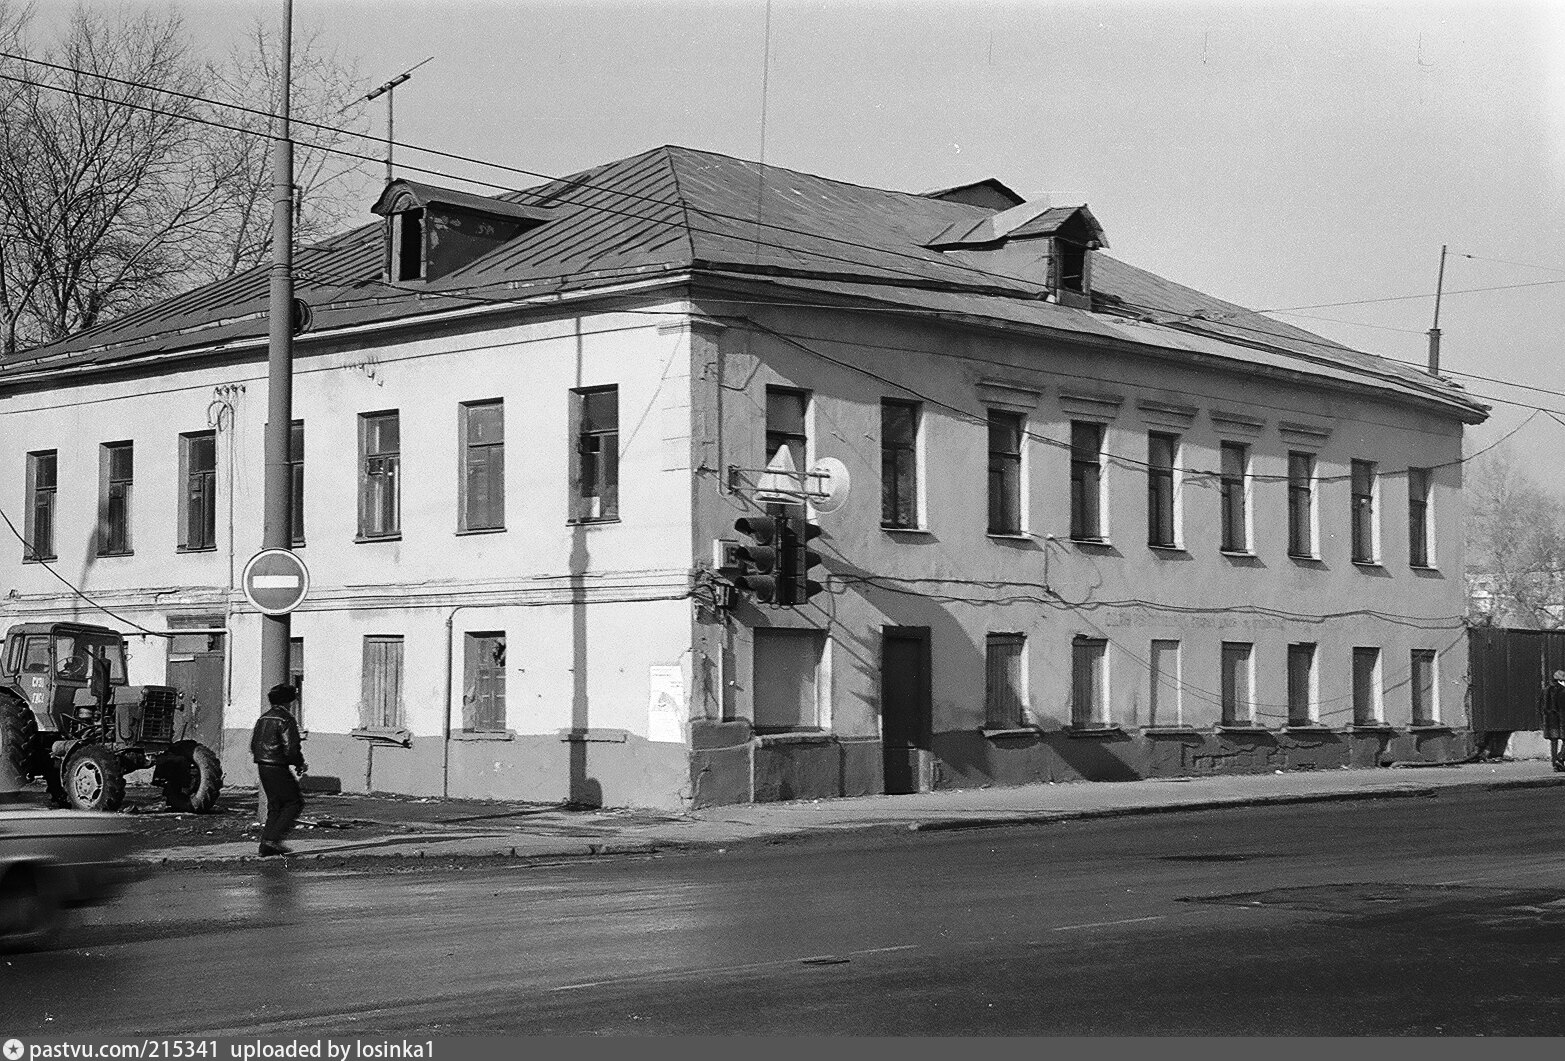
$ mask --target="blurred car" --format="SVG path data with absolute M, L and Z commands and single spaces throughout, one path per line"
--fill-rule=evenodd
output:
M 67 909 L 110 900 L 142 872 L 130 859 L 137 838 L 123 816 L 110 813 L 59 810 L 17 802 L 0 803 L 0 950 L 31 949 L 48 943 L 60 929 Z

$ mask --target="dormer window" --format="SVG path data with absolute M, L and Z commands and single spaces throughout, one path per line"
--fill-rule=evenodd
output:
M 1053 242 L 1053 250 L 1056 274 L 1055 285 L 1059 290 L 1086 293 L 1087 247 L 1057 237 Z
M 392 214 L 388 219 L 390 230 L 390 258 L 388 274 L 391 281 L 406 281 L 423 279 L 425 262 L 424 239 L 424 208 L 415 208 Z
M 1024 203 L 973 221 L 964 221 L 950 225 L 924 246 L 953 254 L 975 266 L 1032 280 L 1046 286 L 1051 299 L 1059 304 L 1091 310 L 1091 251 L 1108 245 L 1102 229 L 1086 206 L 1051 206 L 1045 203 Z
M 553 216 L 548 210 L 397 179 L 388 185 L 372 210 L 386 218 L 385 276 L 388 283 L 428 282 L 444 277 L 476 262 L 532 228 L 547 222 Z

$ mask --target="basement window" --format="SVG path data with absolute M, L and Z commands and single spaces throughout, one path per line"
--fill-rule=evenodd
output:
M 392 214 L 390 218 L 391 229 L 389 275 L 393 281 L 405 281 L 422 279 L 425 273 L 424 262 L 424 208 L 417 208 Z

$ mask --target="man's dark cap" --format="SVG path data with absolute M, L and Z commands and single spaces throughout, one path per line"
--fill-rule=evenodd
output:
M 274 686 L 268 692 L 269 703 L 274 706 L 288 705 L 297 699 L 297 691 L 294 686 L 285 683 Z

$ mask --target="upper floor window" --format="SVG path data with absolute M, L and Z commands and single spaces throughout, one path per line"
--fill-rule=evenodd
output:
M 1242 443 L 1222 442 L 1220 448 L 1221 550 L 1232 552 L 1248 552 L 1250 548 L 1249 535 L 1249 516 L 1247 503 L 1249 447 Z
M 425 274 L 424 235 L 424 222 L 425 212 L 423 208 L 414 208 L 390 214 L 389 274 L 392 281 L 420 280 Z
M 990 534 L 1021 534 L 1021 448 L 1023 419 L 1021 414 L 991 409 L 988 413 L 988 529 Z
M 178 549 L 185 551 L 209 550 L 216 547 L 216 436 L 213 430 L 179 435 L 180 478 L 182 493 L 178 521 Z
M 1294 451 L 1289 453 L 1288 490 L 1288 550 L 1290 557 L 1315 558 L 1315 518 L 1314 495 L 1315 457 L 1312 453 Z
M 387 538 L 400 536 L 400 419 L 397 411 L 360 414 L 359 422 L 360 465 L 359 480 L 359 538 L 364 539 Z
M 25 526 L 24 561 L 51 560 L 56 558 L 55 535 L 55 511 L 57 487 L 57 450 L 28 453 L 26 466 L 27 484 L 27 501 L 25 511 Z
M 134 447 L 132 441 L 103 444 L 100 448 L 100 479 L 99 524 L 97 539 L 97 551 L 99 555 L 126 555 L 132 553 L 131 524 L 131 510 L 134 462 Z
M 571 428 L 574 438 L 570 521 L 575 522 L 609 521 L 618 519 L 618 486 L 619 468 L 618 389 L 616 385 L 577 389 L 571 392 Z
M 1432 525 L 1430 519 L 1431 471 L 1427 468 L 1409 468 L 1407 477 L 1409 497 L 1409 563 L 1415 567 L 1432 567 Z
M 765 464 L 769 467 L 780 450 L 786 448 L 795 470 L 801 472 L 805 470 L 808 450 L 807 439 L 807 413 L 809 396 L 807 392 L 770 386 L 766 390 L 765 451 Z
M 293 420 L 290 426 L 289 468 L 291 500 L 290 505 L 290 539 L 293 547 L 305 545 L 304 520 L 305 493 L 304 488 L 304 424 L 302 420 Z
M 886 399 L 881 402 L 881 522 L 884 527 L 903 529 L 919 527 L 918 498 L 918 455 L 917 444 L 921 412 L 919 404 Z
M 462 404 L 460 408 L 460 447 L 462 455 L 462 473 L 459 483 L 460 531 L 500 529 L 504 527 L 504 426 L 503 403 L 499 400 Z
M 1357 563 L 1374 563 L 1377 559 L 1377 524 L 1376 501 L 1377 485 L 1376 463 L 1354 459 L 1351 463 L 1351 560 Z
M 1025 635 L 1018 633 L 990 633 L 986 639 L 986 698 L 985 725 L 990 728 L 1006 729 L 1022 727 L 1025 723 Z
M 1101 488 L 1104 425 L 1092 422 L 1072 421 L 1071 428 L 1071 538 L 1080 541 L 1103 541 L 1102 497 Z
M 1148 437 L 1147 482 L 1147 541 L 1149 546 L 1169 548 L 1175 547 L 1177 543 L 1175 488 L 1175 470 L 1178 448 L 1177 436 L 1152 432 Z

